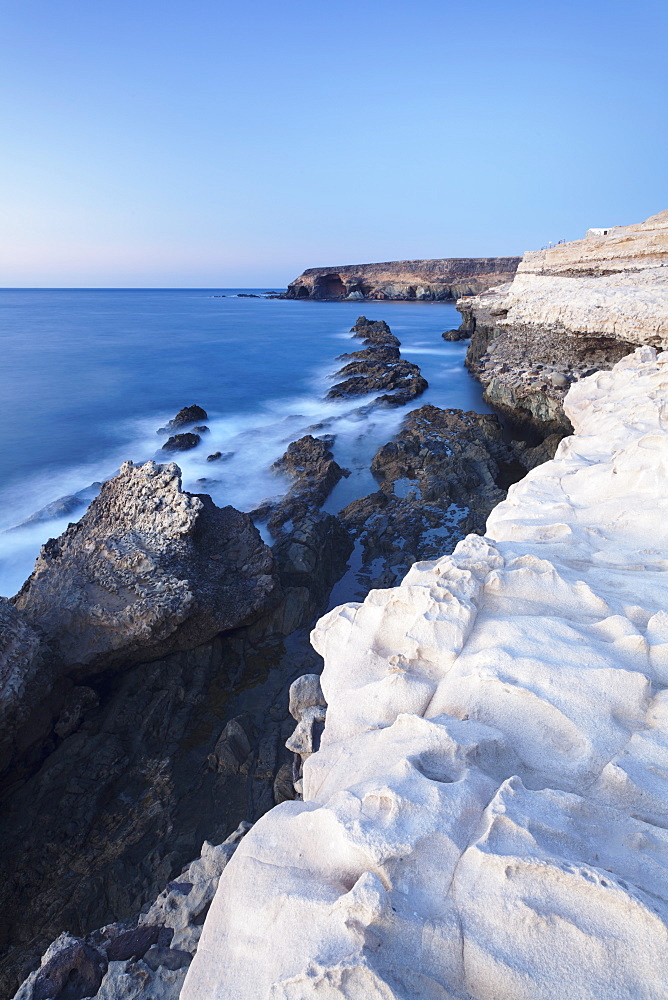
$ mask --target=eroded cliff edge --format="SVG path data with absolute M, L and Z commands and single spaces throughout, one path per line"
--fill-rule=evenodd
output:
M 241 841 L 221 880 L 181 996 L 184 1000 L 304 997 L 317 991 L 328 997 L 428 998 L 553 1000 L 554 996 L 663 998 L 668 974 L 668 592 L 666 580 L 668 541 L 668 353 L 646 348 L 571 387 L 564 406 L 576 434 L 562 441 L 554 460 L 533 470 L 489 516 L 486 536 L 469 535 L 450 556 L 414 566 L 398 588 L 372 591 L 363 603 L 343 605 L 320 620 L 312 638 L 326 661 L 321 686 L 328 705 L 321 749 L 304 762 L 303 802 L 285 802 L 264 816 Z
M 499 258 L 462 258 L 401 261 L 330 267 L 309 268 L 290 284 L 283 297 L 294 299 L 405 299 L 432 300 L 455 299 L 461 296 L 475 294 L 497 284 L 512 280 L 520 260 L 519 256 Z
M 462 297 L 456 305 L 464 317 L 460 333 L 472 337 L 466 363 L 485 386 L 485 398 L 516 423 L 523 421 L 541 433 L 571 433 L 561 402 L 570 383 L 598 369 L 607 369 L 640 344 L 649 344 L 659 348 L 668 346 L 668 210 L 635 225 L 613 227 L 602 231 L 590 230 L 584 239 L 525 254 L 511 283 L 501 283 L 476 296 Z

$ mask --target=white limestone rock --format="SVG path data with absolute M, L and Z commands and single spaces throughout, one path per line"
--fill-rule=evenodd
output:
M 182 991 L 182 1000 L 304 1000 L 308 997 L 447 1000 L 665 1000 L 668 980 L 668 489 L 668 354 L 641 347 L 632 356 L 570 388 L 565 407 L 577 433 L 560 444 L 555 460 L 533 470 L 490 515 L 486 537 L 468 536 L 450 556 L 414 566 L 400 586 L 334 610 L 318 622 L 312 640 L 325 659 L 322 688 L 328 707 L 321 747 L 303 762 L 303 802 L 284 802 L 257 822 L 225 869 Z
M 640 345 L 668 346 L 668 211 L 664 211 L 637 225 L 611 227 L 605 236 L 590 236 L 542 250 L 525 253 L 512 282 L 490 289 L 460 302 L 463 313 L 475 316 L 479 324 L 496 326 L 497 336 L 520 331 L 527 340 L 540 342 L 546 331 L 580 337 L 605 337 Z

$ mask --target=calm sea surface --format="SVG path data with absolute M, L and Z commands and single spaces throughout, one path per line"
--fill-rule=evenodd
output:
M 41 543 L 62 531 L 85 510 L 7 532 L 56 498 L 78 492 L 114 474 L 122 461 L 174 460 L 158 450 L 164 439 L 155 432 L 183 406 L 195 403 L 207 409 L 210 432 L 197 449 L 177 456 L 186 490 L 210 493 L 215 502 L 251 511 L 265 497 L 284 493 L 287 483 L 269 472 L 269 465 L 284 452 L 286 445 L 317 423 L 316 433 L 336 433 L 335 458 L 354 472 L 335 489 L 326 507 L 333 511 L 376 488 L 367 466 L 376 449 L 394 434 L 408 408 L 358 413 L 362 401 L 323 403 L 337 355 L 360 346 L 347 332 L 359 314 L 386 320 L 402 343 L 402 354 L 420 366 L 431 387 L 410 409 L 428 402 L 441 406 L 487 411 L 478 386 L 462 366 L 466 344 L 444 342 L 440 332 L 459 326 L 460 317 L 451 303 L 300 302 L 236 297 L 239 289 L 185 290 L 4 290 L 0 290 L 0 594 L 13 595 L 30 572 Z M 223 462 L 207 463 L 206 456 L 216 450 L 231 455 Z

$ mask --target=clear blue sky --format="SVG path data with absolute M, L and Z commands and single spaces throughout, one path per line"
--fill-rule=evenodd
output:
M 4 0 L 0 17 L 1 140 L 0 145 L 0 286 L 283 286 L 306 266 L 424 257 L 516 254 L 553 240 L 579 238 L 589 226 L 632 223 L 667 208 L 668 3 L 639 1 L 483 2 L 260 0 Z

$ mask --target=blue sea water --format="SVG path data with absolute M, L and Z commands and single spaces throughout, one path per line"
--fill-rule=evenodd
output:
M 353 473 L 336 488 L 326 507 L 333 511 L 377 488 L 367 467 L 375 451 L 395 433 L 406 411 L 429 401 L 440 406 L 487 411 L 478 386 L 462 366 L 466 344 L 443 342 L 441 331 L 459 326 L 460 318 L 452 303 L 378 302 L 312 302 L 238 297 L 239 291 L 260 293 L 264 290 L 236 289 L 132 290 L 4 289 L 0 291 L 0 410 L 0 594 L 11 596 L 28 576 L 41 544 L 83 513 L 84 507 L 69 515 L 9 531 L 48 503 L 112 476 L 123 460 L 176 460 L 182 469 L 184 489 L 210 493 L 215 502 L 251 511 L 261 500 L 284 492 L 288 483 L 268 468 L 291 441 L 308 432 L 336 434 L 335 458 Z M 323 399 L 337 366 L 336 355 L 361 346 L 350 338 L 350 328 L 362 311 L 372 319 L 385 319 L 402 343 L 402 355 L 419 364 L 431 388 L 411 406 L 357 413 L 363 400 L 325 403 Z M 197 449 L 174 457 L 159 452 L 164 439 L 155 432 L 182 407 L 194 403 L 206 408 L 210 430 Z M 216 451 L 232 454 L 226 461 L 207 463 L 206 456 Z

